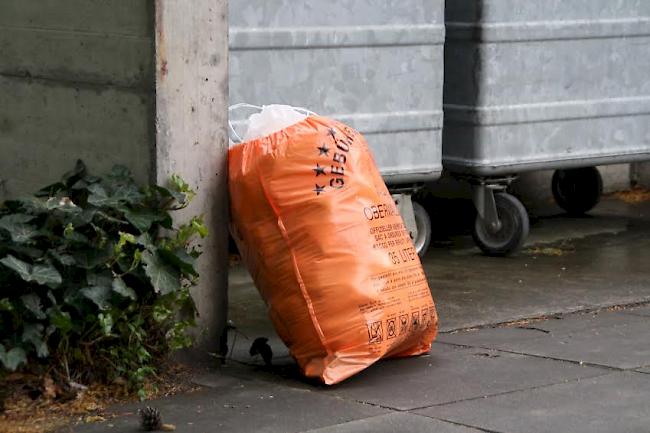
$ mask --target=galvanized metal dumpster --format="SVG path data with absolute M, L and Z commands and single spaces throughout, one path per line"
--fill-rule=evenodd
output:
M 525 210 L 517 200 L 509 196 L 494 199 L 493 191 L 501 192 L 517 172 L 540 169 L 557 169 L 553 181 L 553 192 L 559 204 L 571 213 L 585 212 L 596 204 L 602 190 L 602 180 L 594 166 L 650 159 L 650 0 L 544 0 L 456 0 L 447 2 L 446 15 L 447 38 L 445 56 L 443 164 L 449 171 L 467 176 L 475 185 L 475 200 L 479 213 L 475 230 L 475 241 L 488 254 L 506 254 L 520 247 L 526 235 L 528 222 Z
M 300 106 L 345 122 L 364 134 L 373 151 L 375 159 L 387 183 L 408 192 L 415 183 L 437 180 L 442 170 L 441 153 L 444 17 L 444 0 L 304 0 L 230 0 L 230 104 L 246 102 L 258 105 L 277 103 Z M 409 195 L 400 199 L 405 220 L 408 226 L 414 219 Z M 417 223 L 421 235 L 428 229 Z M 417 204 L 415 218 L 423 213 Z

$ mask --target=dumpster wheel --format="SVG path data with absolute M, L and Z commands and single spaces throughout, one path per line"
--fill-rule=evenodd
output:
M 413 241 L 416 250 L 420 258 L 424 257 L 430 245 L 432 233 L 432 228 L 430 218 L 427 212 L 423 206 L 416 202 L 412 202 L 416 226 L 417 228 L 417 235 Z
M 602 177 L 596 167 L 585 167 L 587 168 L 567 169 L 560 169 L 555 171 L 552 180 L 552 192 L 555 199 L 556 203 L 570 215 L 581 215 L 587 212 L 597 205 L 600 200 L 603 189 Z
M 516 198 L 508 193 L 494 193 L 494 200 L 498 217 L 500 223 L 498 229 L 490 227 L 480 216 L 477 216 L 472 233 L 472 237 L 479 248 L 486 254 L 492 256 L 504 256 L 515 252 L 521 248 L 529 232 L 529 220 L 527 212 L 522 203 Z

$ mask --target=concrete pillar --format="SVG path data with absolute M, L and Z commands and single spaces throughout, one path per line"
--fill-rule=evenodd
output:
M 227 169 L 226 160 L 228 145 L 226 128 L 228 91 L 227 62 L 227 0 L 156 0 L 155 7 L 156 78 L 156 138 L 155 161 L 157 181 L 163 184 L 173 172 L 179 174 L 198 191 L 193 204 L 180 216 L 203 214 L 211 235 L 202 244 L 203 252 L 198 265 L 201 281 L 193 294 L 199 313 L 196 354 L 217 350 L 219 336 L 227 314 Z

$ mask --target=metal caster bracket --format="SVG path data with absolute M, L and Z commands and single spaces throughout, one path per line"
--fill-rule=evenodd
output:
M 472 178 L 468 179 L 472 186 L 473 198 L 473 202 L 479 216 L 485 223 L 486 227 L 496 233 L 501 229 L 502 225 L 498 214 L 494 196 L 495 192 L 503 192 L 516 177 L 505 177 L 503 178 Z

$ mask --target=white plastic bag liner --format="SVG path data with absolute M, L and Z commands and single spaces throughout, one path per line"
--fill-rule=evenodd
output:
M 230 138 L 233 143 L 244 142 L 269 135 L 299 122 L 309 116 L 312 112 L 303 108 L 279 104 L 264 105 L 260 107 L 253 105 L 242 103 L 229 107 L 229 112 L 239 108 L 246 108 L 260 110 L 248 117 L 247 124 L 247 128 L 242 139 L 235 131 L 231 122 L 229 122 L 230 132 Z
M 307 115 L 298 111 L 293 107 L 286 105 L 273 104 L 271 105 L 262 106 L 262 111 L 251 115 L 248 122 L 248 128 L 244 136 L 244 141 L 248 141 L 269 135 L 301 121 L 305 119 Z

